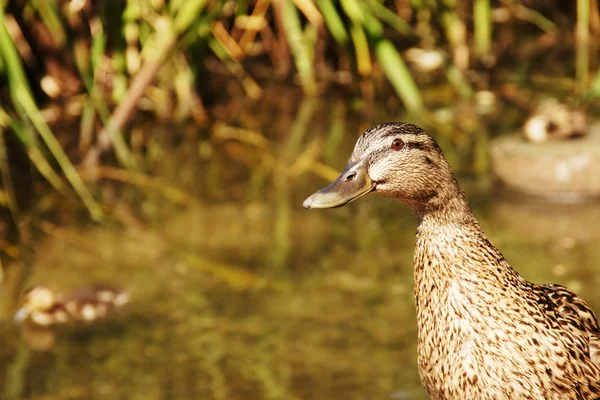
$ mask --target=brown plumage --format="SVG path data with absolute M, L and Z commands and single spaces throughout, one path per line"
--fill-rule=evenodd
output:
M 370 192 L 398 199 L 409 207 L 417 217 L 418 225 L 414 263 L 414 283 L 418 330 L 418 365 L 422 382 L 432 399 L 559 399 L 588 400 L 600 398 L 600 343 L 598 325 L 594 313 L 584 301 L 568 289 L 558 285 L 539 285 L 528 282 L 515 271 L 481 230 L 448 164 L 436 142 L 419 127 L 406 123 L 389 123 L 372 127 L 360 137 L 346 168 L 336 181 L 307 199 L 304 204 L 306 208 L 330 208 L 344 205 Z

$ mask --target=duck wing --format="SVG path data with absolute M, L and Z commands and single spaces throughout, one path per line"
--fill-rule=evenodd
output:
M 600 331 L 598 327 L 597 319 L 593 311 L 586 302 L 566 287 L 555 284 L 546 284 L 542 285 L 536 285 L 536 289 L 553 303 L 553 309 L 556 314 L 557 320 L 560 325 L 567 330 L 573 330 L 573 328 L 586 333 L 588 337 L 589 353 L 589 357 L 593 363 L 600 367 Z

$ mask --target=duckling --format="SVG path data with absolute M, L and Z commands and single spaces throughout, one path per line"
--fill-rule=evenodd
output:
M 414 261 L 414 289 L 418 331 L 418 367 L 422 383 L 432 399 L 476 399 L 480 400 L 503 399 L 559 399 L 588 400 L 600 398 L 600 343 L 597 319 L 588 305 L 572 291 L 559 285 L 530 283 L 518 274 L 486 236 L 472 213 L 448 163 L 434 139 L 417 126 L 409 123 L 385 123 L 367 130 L 358 140 L 347 166 L 336 180 L 304 201 L 305 208 L 330 208 L 342 206 L 370 193 L 397 199 L 410 208 L 418 221 Z
M 36 286 L 26 291 L 23 295 L 20 308 L 16 313 L 14 318 L 17 323 L 27 322 L 32 325 L 42 327 L 50 327 L 70 323 L 91 323 L 105 318 L 121 309 L 129 300 L 128 293 L 118 289 L 101 285 L 91 287 L 80 290 L 63 297 L 57 295 L 47 287 L 41 286 Z
M 565 104 L 559 102 L 555 99 L 550 99 L 542 101 L 534 112 L 525 123 L 523 133 L 526 139 L 531 142 L 544 142 L 550 139 L 566 139 L 584 136 L 587 132 L 588 126 L 585 115 L 582 111 L 572 108 Z

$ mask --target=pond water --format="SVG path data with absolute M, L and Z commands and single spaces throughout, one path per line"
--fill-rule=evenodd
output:
M 237 117 L 205 128 L 141 123 L 133 129 L 147 138 L 144 162 L 160 180 L 138 181 L 133 185 L 109 179 L 98 182 L 95 192 L 121 222 L 106 226 L 79 223 L 81 215 L 65 210 L 53 218 L 33 220 L 33 243 L 8 270 L 0 334 L 4 343 L 0 351 L 0 390 L 7 399 L 427 399 L 418 377 L 416 362 L 416 324 L 412 288 L 412 260 L 416 220 L 401 203 L 371 195 L 341 209 L 308 211 L 301 207 L 303 199 L 327 183 L 345 163 L 359 134 L 373 123 L 404 118 L 377 106 L 369 116 L 353 110 L 352 102 L 342 98 L 318 99 L 300 102 L 281 95 L 280 100 L 248 108 L 222 110 Z M 433 131 L 454 168 L 485 231 L 513 265 L 529 280 L 567 284 L 599 311 L 600 207 L 596 204 L 558 205 L 501 194 L 480 171 L 486 155 L 480 151 L 492 134 L 484 130 L 469 138 Z M 16 294 L 25 287 L 42 283 L 61 293 L 97 282 L 108 282 L 127 289 L 132 300 L 125 311 L 107 322 L 87 327 L 71 327 L 52 332 L 23 331 L 12 323 Z

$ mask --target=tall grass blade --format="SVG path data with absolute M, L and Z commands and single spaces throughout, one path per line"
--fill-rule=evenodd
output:
M 211 38 L 208 42 L 210 47 L 216 55 L 231 73 L 235 77 L 240 81 L 245 91 L 250 98 L 257 99 L 262 95 L 262 89 L 245 71 L 242 64 L 229 56 L 226 49 L 222 44 L 222 43 L 215 38 Z
M 102 32 L 93 35 L 89 53 L 89 59 L 82 57 L 75 57 L 75 63 L 82 79 L 82 82 L 89 96 L 89 102 L 96 111 L 101 120 L 106 127 L 109 123 L 111 114 L 110 109 L 100 89 L 96 87 L 95 78 L 98 74 L 98 70 L 102 67 L 102 61 L 105 57 L 107 38 L 106 33 Z M 107 138 L 114 148 L 118 161 L 126 167 L 132 169 L 136 169 L 136 163 L 123 138 L 119 132 L 114 132 Z M 91 134 L 90 128 L 93 130 L 93 126 L 82 124 L 82 128 L 87 130 L 81 134 Z M 114 77 L 114 81 L 118 82 L 121 76 L 121 83 L 124 77 L 122 73 Z M 101 138 L 106 135 L 103 131 L 99 136 Z M 101 23 L 99 19 L 91 24 Z M 94 110 L 90 110 L 86 107 L 86 111 L 91 112 Z
M 589 72 L 589 36 L 590 14 L 590 0 L 577 0 L 577 19 L 575 36 L 576 38 L 576 72 L 577 88 L 579 93 L 584 93 L 588 86 Z
M 317 0 L 317 4 L 325 20 L 325 23 L 330 33 L 336 41 L 344 46 L 346 46 L 349 40 L 347 32 L 341 17 L 338 13 L 332 0 Z
M 370 51 L 368 43 L 367 38 L 361 26 L 353 23 L 350 31 L 356 54 L 357 66 L 358 71 L 361 76 L 364 77 L 371 75 L 372 67 Z
M 190 27 L 193 22 L 197 19 L 199 15 L 207 4 L 207 0 L 186 0 L 181 6 L 177 12 L 173 21 L 173 27 L 174 31 L 178 34 L 182 33 Z
M 161 31 L 155 33 L 153 40 L 149 40 L 144 47 L 142 51 L 145 61 L 139 72 L 134 78 L 124 97 L 113 112 L 104 128 L 99 135 L 101 137 L 108 137 L 113 144 L 120 159 L 127 168 L 132 169 L 138 169 L 135 160 L 129 151 L 121 133 L 121 130 L 131 116 L 134 109 L 147 87 L 155 77 L 160 67 L 170 53 L 175 43 L 175 34 L 167 19 L 165 19 Z M 180 20 L 179 24 L 184 24 Z
M 51 153 L 58 163 L 72 186 L 78 194 L 94 220 L 100 221 L 103 215 L 100 208 L 78 174 L 49 127 L 38 109 L 30 93 L 22 87 L 13 91 L 12 96 L 15 102 L 19 102 Z
M 293 1 L 297 8 L 304 16 L 308 20 L 309 24 L 318 29 L 323 25 L 323 18 L 320 12 L 317 7 L 313 4 L 312 0 L 293 0 Z
M 283 22 L 286 37 L 293 55 L 295 64 L 305 93 L 310 95 L 316 93 L 316 86 L 314 76 L 314 54 L 310 49 L 307 38 L 302 30 L 298 10 L 292 1 L 283 1 L 281 5 L 283 13 Z
M 3 59 L 6 64 L 8 75 L 10 76 L 9 83 L 11 95 L 14 104 L 22 109 L 33 125 L 39 133 L 46 145 L 60 166 L 72 186 L 78 194 L 94 220 L 98 220 L 102 217 L 102 212 L 61 147 L 58 141 L 53 134 L 36 105 L 32 95 L 18 54 L 14 44 L 8 32 L 5 22 L 4 10 L 0 6 L 0 52 Z
M 376 17 L 387 24 L 399 33 L 405 36 L 409 37 L 413 37 L 415 33 L 411 26 L 403 19 L 380 2 L 376 0 L 369 0 L 367 3 L 369 7 L 372 11 L 375 17 Z
M 340 0 L 340 5 L 341 3 L 342 8 L 350 20 L 354 23 L 360 25 L 364 25 L 365 21 L 364 15 L 359 2 L 355 0 Z
M 519 3 L 516 7 L 515 12 L 516 16 L 533 24 L 546 33 L 550 35 L 554 35 L 558 34 L 559 30 L 558 26 L 552 21 L 539 12 L 533 9 L 527 7 Z
M 456 67 L 463 71 L 467 70 L 469 63 L 469 48 L 466 41 L 467 37 L 466 27 L 454 6 L 453 8 L 442 13 L 441 18 L 441 22 L 447 39 L 452 49 L 451 53 L 453 62 Z
M 57 174 L 49 163 L 42 151 L 39 149 L 35 139 L 22 125 L 13 120 L 11 120 L 9 124 L 12 131 L 25 146 L 27 154 L 29 158 L 39 173 L 60 193 L 68 197 L 69 194 L 63 181 Z
M 368 35 L 371 40 L 378 40 L 382 38 L 384 31 L 382 23 L 380 21 L 373 13 L 366 3 L 355 0 L 349 0 L 357 3 L 362 13 L 363 27 L 365 31 Z
M 422 96 L 409 70 L 404 61 L 397 51 L 392 43 L 389 40 L 385 39 L 378 42 L 375 47 L 376 56 L 386 76 L 407 108 L 412 112 L 422 110 L 424 105 Z
M 0 171 L 2 178 L 2 185 L 6 195 L 7 204 L 12 217 L 17 227 L 19 226 L 20 214 L 16 200 L 14 188 L 7 154 L 4 129 L 2 125 L 0 125 Z M 0 269 L 2 269 L 1 264 Z
M 52 34 L 52 39 L 57 46 L 62 46 L 66 41 L 66 34 L 61 21 L 61 17 L 57 8 L 57 3 L 53 1 L 37 0 L 31 0 L 27 2 L 39 13 L 42 20 Z
M 481 58 L 487 57 L 490 53 L 491 49 L 492 31 L 492 25 L 490 9 L 490 0 L 474 0 L 474 33 L 477 55 Z
M 590 90 L 592 94 L 596 97 L 600 97 L 600 68 L 599 68 L 596 73 L 595 77 L 592 83 Z

